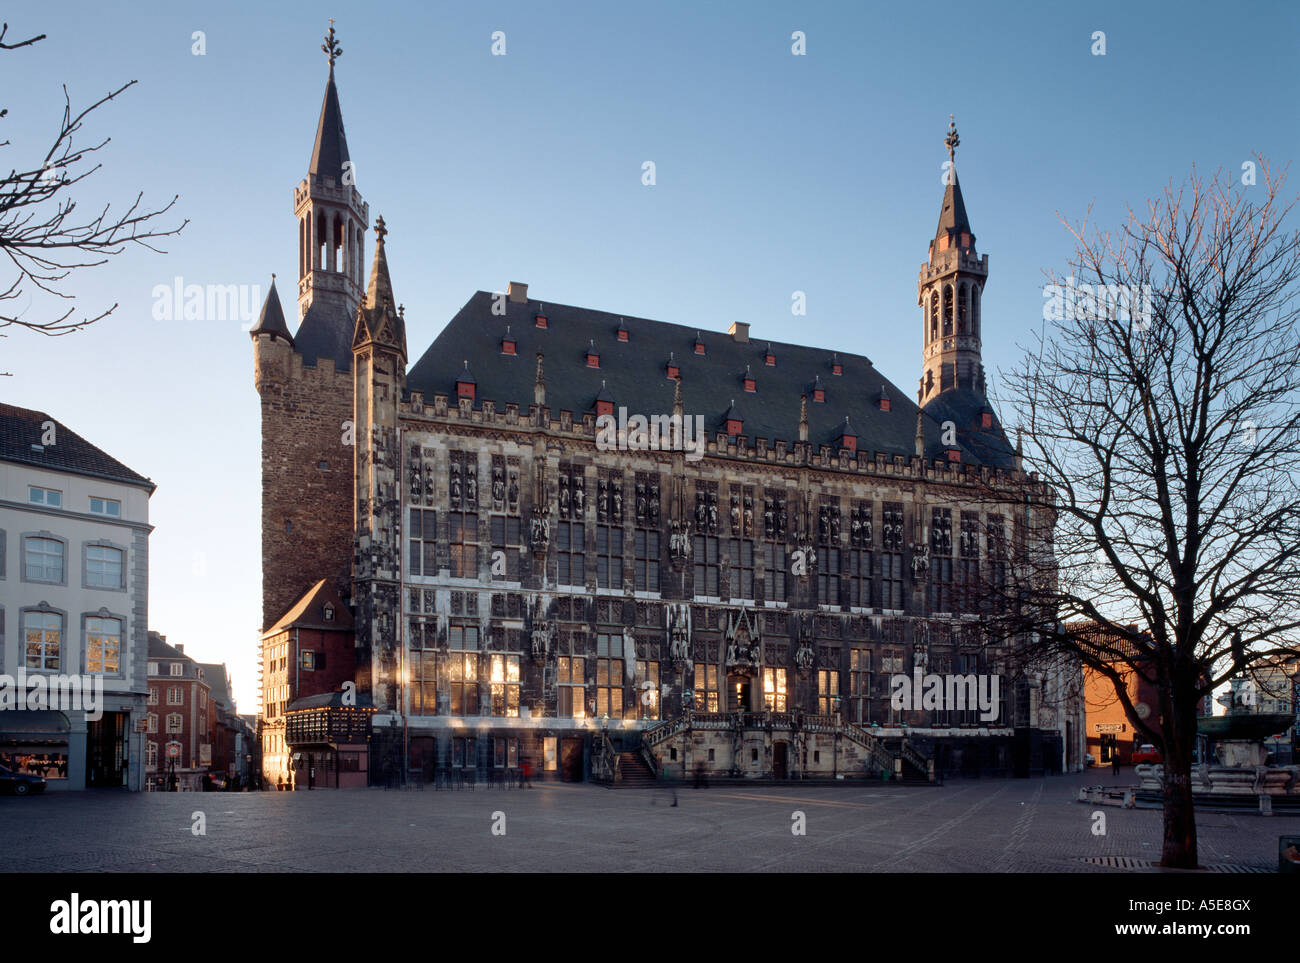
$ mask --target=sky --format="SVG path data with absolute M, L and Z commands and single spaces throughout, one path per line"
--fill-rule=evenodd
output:
M 296 328 L 294 186 L 305 176 L 328 71 L 320 45 L 332 15 L 343 52 L 335 70 L 357 185 L 375 218 L 384 216 L 395 296 L 405 307 L 412 365 L 472 293 L 525 281 L 533 298 L 720 330 L 747 320 L 753 338 L 798 342 L 862 354 L 908 392 L 921 374 L 921 329 L 915 282 L 938 218 L 949 113 L 960 131 L 957 163 L 968 213 L 990 273 L 983 304 L 984 361 L 993 387 L 1020 359 L 1042 317 L 1044 272 L 1063 272 L 1073 247 L 1062 217 L 1118 228 L 1127 212 L 1192 172 L 1237 171 L 1258 152 L 1280 167 L 1296 158 L 1296 57 L 1300 4 L 1286 3 L 907 4 L 804 2 L 514 3 L 252 4 L 68 2 L 10 10 L 7 42 L 44 32 L 40 44 L 0 53 L 1 166 L 39 167 L 68 96 L 82 107 L 131 79 L 139 83 L 91 115 L 79 137 L 112 140 L 94 156 L 103 166 L 74 193 L 80 209 L 177 200 L 167 224 L 190 223 L 158 253 L 133 248 L 62 283 L 81 317 L 119 306 L 88 330 L 54 339 L 12 328 L 0 332 L 0 400 L 47 412 L 159 485 L 151 501 L 150 626 L 200 660 L 227 664 L 241 712 L 254 712 L 260 606 L 260 429 L 248 321 L 156 319 L 154 287 L 183 284 L 267 286 L 276 272 L 287 317 Z M 805 293 L 807 315 L 792 315 L 793 292 Z M 655 163 L 655 184 L 643 185 L 643 162 Z M 494 32 L 504 32 L 504 55 L 493 55 Z

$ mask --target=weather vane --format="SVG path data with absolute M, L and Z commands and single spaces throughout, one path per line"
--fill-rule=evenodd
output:
M 326 43 L 322 44 L 321 48 L 327 55 L 331 69 L 332 69 L 336 60 L 343 52 L 342 48 L 337 45 L 334 27 L 334 19 L 330 18 L 330 28 L 328 33 L 325 38 Z
M 950 157 L 950 163 L 955 163 L 955 151 L 960 142 L 955 125 L 954 115 L 950 113 L 950 122 L 948 132 L 945 141 Z

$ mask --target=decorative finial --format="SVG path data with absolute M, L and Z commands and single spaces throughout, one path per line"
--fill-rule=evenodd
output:
M 329 31 L 325 38 L 326 43 L 322 45 L 321 50 L 327 54 L 331 71 L 337 58 L 341 56 L 343 52 L 342 48 L 337 44 L 334 26 L 335 19 L 331 18 Z
M 955 151 L 960 142 L 955 124 L 954 115 L 950 113 L 950 122 L 948 132 L 945 141 L 949 154 L 951 164 L 955 163 Z
M 378 245 L 383 245 L 385 236 L 388 232 L 382 215 L 377 218 L 375 226 L 375 233 Z
M 404 320 L 404 304 L 398 306 L 398 312 L 400 317 Z
M 271 275 L 274 283 L 276 276 L 276 275 L 273 271 Z

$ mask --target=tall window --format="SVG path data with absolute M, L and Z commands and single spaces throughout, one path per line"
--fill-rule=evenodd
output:
M 765 711 L 780 712 L 787 712 L 787 684 L 785 668 L 765 667 L 763 671 L 763 689 L 764 707 Z
M 840 605 L 841 548 L 824 547 L 820 549 L 822 558 L 818 559 L 817 576 L 818 603 L 828 605 Z
M 624 659 L 616 657 L 623 654 L 623 636 L 600 634 L 597 641 L 596 717 L 601 718 L 606 716 L 620 720 L 623 715 L 623 685 Z
M 477 768 L 477 746 L 476 739 L 471 737 L 464 738 L 453 738 L 451 748 L 451 765 L 456 768 Z
M 766 576 L 766 584 L 765 599 L 769 601 L 787 601 L 785 547 L 779 543 L 767 542 L 763 547 Z
M 558 583 L 562 585 L 582 586 L 585 580 L 584 567 L 585 536 L 583 522 L 560 522 L 557 527 Z
M 148 688 L 147 705 L 159 705 L 159 700 L 158 689 L 155 685 Z
M 476 513 L 453 511 L 450 515 L 450 534 L 449 532 L 451 577 L 462 578 L 476 578 L 478 574 L 478 536 L 477 527 L 478 517 Z
M 966 613 L 973 613 L 978 611 L 980 605 L 979 540 L 979 526 L 977 514 L 972 512 L 962 512 L 958 551 L 957 584 L 957 603 L 959 611 Z
M 872 552 L 861 549 L 850 549 L 845 552 L 845 570 L 849 605 L 866 608 L 872 606 L 871 582 L 872 576 Z
M 864 649 L 850 649 L 850 659 L 849 720 L 864 724 L 871 721 L 871 690 L 872 686 L 871 651 Z
M 659 700 L 660 696 L 659 681 L 659 663 L 655 661 L 637 660 L 636 668 L 637 718 L 647 720 L 659 720 Z
M 158 765 L 158 744 L 152 741 L 146 741 L 146 768 L 156 770 Z M 156 732 L 156 717 L 154 727 L 149 731 Z
M 418 576 L 433 576 L 437 575 L 436 560 L 436 511 L 412 508 L 410 514 L 409 559 L 408 574 Z
M 656 593 L 660 591 L 660 532 L 644 529 L 636 529 L 634 533 L 635 590 Z
M 158 717 L 156 713 L 149 713 L 147 717 L 147 731 L 150 733 L 156 733 L 158 730 Z
M 953 601 L 952 519 L 950 509 L 936 509 L 932 511 L 930 535 L 930 563 L 928 577 L 928 588 L 931 613 L 944 612 L 954 612 Z
M 53 539 L 32 536 L 25 539 L 25 576 L 26 580 L 61 583 L 64 579 L 65 548 L 63 542 Z
M 448 681 L 450 714 L 457 716 L 474 716 L 479 714 L 478 693 L 479 630 L 477 626 L 452 625 L 449 629 Z
M 558 700 L 557 715 L 561 717 L 584 718 L 586 714 L 585 707 L 585 668 L 583 656 L 559 656 L 557 660 L 557 684 Z
M 23 664 L 27 669 L 50 670 L 59 670 L 61 663 L 61 644 L 63 631 L 62 616 L 56 613 L 29 611 L 23 613 L 25 654 Z
M 520 577 L 520 558 L 522 543 L 520 518 L 514 516 L 494 515 L 491 519 L 491 535 L 494 558 L 492 568 L 494 580 L 518 581 Z M 501 568 L 496 561 L 498 551 L 503 553 L 505 565 L 503 570 L 497 571 Z
M 837 710 L 839 701 L 839 672 L 835 670 L 818 670 L 818 712 L 822 714 L 831 714 Z
M 109 618 L 86 618 L 86 672 L 93 674 L 102 674 L 115 675 L 120 672 L 121 620 Z
M 731 598 L 748 599 L 755 599 L 754 586 L 754 552 L 753 541 L 749 539 L 729 539 L 728 556 Z
M 984 594 L 986 609 L 992 612 L 1001 612 L 1005 604 L 1005 594 L 1007 590 L 1007 551 L 1005 521 L 1001 515 L 989 515 L 986 521 L 986 537 L 989 562 L 988 567 L 988 590 Z
M 436 649 L 437 641 L 436 623 L 410 618 L 408 636 L 410 641 L 411 701 L 413 713 L 419 715 L 435 715 L 438 710 L 438 670 L 439 654 Z M 410 604 L 413 611 L 419 612 L 420 590 L 411 590 Z
M 170 686 L 167 690 L 167 705 L 183 705 L 183 691 L 181 686 Z
M 719 574 L 720 570 L 719 555 L 719 538 L 715 536 L 694 535 L 694 592 L 696 596 L 719 597 Z
M 183 715 L 179 713 L 173 713 L 166 716 L 166 731 L 169 735 L 183 732 Z
M 904 572 L 903 561 L 903 509 L 901 503 L 885 503 L 882 510 L 880 570 L 881 574 L 881 608 L 896 611 L 903 611 L 905 607 L 903 587 Z
M 622 587 L 623 567 L 623 531 L 621 527 L 598 525 L 596 530 L 597 587 L 618 589 Z
M 520 669 L 520 656 L 516 654 L 502 654 L 492 653 L 490 657 L 490 684 L 493 716 L 518 717 L 519 713 Z
M 714 713 L 719 712 L 719 667 L 714 664 L 696 662 L 694 666 L 694 706 L 696 710 Z
M 89 587 L 119 589 L 123 587 L 123 553 L 118 549 L 105 546 L 90 545 L 86 547 L 86 583 Z

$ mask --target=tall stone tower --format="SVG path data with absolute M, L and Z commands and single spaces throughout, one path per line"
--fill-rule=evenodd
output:
M 358 690 L 371 694 L 375 707 L 381 711 L 399 709 L 400 645 L 398 615 L 401 611 L 400 582 L 401 509 L 398 405 L 405 382 L 407 351 L 403 311 L 395 306 L 385 249 L 386 228 L 382 216 L 375 225 L 376 245 L 365 301 L 357 313 L 352 342 L 356 437 L 355 458 L 355 554 L 353 564 L 357 672 Z
M 334 63 L 340 54 L 332 26 L 323 47 L 329 58 L 330 70 L 308 174 L 293 192 L 297 222 L 300 325 L 291 335 L 274 281 L 252 332 L 256 385 L 261 400 L 262 628 L 271 626 L 320 578 L 330 579 L 345 597 L 351 593 L 353 477 L 352 333 L 361 296 L 362 239 L 369 213 L 353 182 L 334 75 Z
M 930 243 L 928 260 L 922 264 L 918 280 L 918 305 L 922 308 L 924 361 L 917 402 L 924 406 L 944 392 L 956 389 L 969 389 L 984 395 L 985 383 L 981 354 L 981 298 L 988 271 L 988 257 L 976 252 L 976 239 L 969 222 L 955 166 L 955 153 L 959 140 L 952 119 L 945 141 L 949 154 L 945 194 L 935 237 Z

